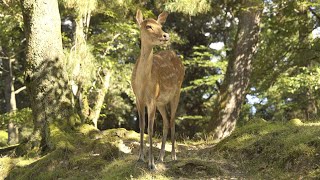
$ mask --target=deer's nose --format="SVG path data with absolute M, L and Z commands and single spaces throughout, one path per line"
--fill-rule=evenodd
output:
M 164 39 L 169 40 L 169 34 L 168 33 L 164 33 L 163 36 Z

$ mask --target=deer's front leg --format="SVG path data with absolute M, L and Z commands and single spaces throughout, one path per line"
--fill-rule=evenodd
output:
M 149 143 L 150 147 L 149 148 L 149 158 L 148 165 L 150 170 L 155 170 L 156 168 L 154 161 L 154 158 L 152 152 L 152 148 L 153 144 L 152 140 L 153 132 L 153 128 L 155 115 L 156 107 L 154 103 L 152 103 L 148 105 L 148 127 Z
M 143 163 L 144 159 L 144 137 L 145 121 L 145 107 L 139 103 L 137 101 L 137 106 L 139 117 L 140 136 L 140 142 L 139 157 L 138 161 L 142 161 Z

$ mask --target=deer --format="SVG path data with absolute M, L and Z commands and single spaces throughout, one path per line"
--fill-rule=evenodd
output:
M 180 98 L 181 88 L 185 72 L 184 67 L 181 60 L 174 51 L 170 50 L 161 51 L 155 54 L 153 52 L 153 48 L 156 46 L 166 45 L 170 38 L 168 34 L 161 29 L 166 20 L 169 13 L 163 12 L 159 15 L 157 20 L 151 18 L 143 19 L 142 13 L 138 8 L 136 15 L 136 20 L 140 30 L 141 48 L 140 55 L 137 60 L 133 69 L 132 75 L 131 84 L 136 100 L 136 105 L 139 117 L 140 137 L 140 144 L 139 157 L 138 161 L 144 162 L 144 141 L 145 119 L 145 109 L 147 109 L 148 119 L 148 133 L 149 147 L 148 166 L 150 170 L 155 170 L 156 168 L 152 151 L 153 142 L 152 144 L 153 129 L 156 110 L 157 108 L 163 118 L 163 129 L 162 142 L 158 161 L 163 162 L 165 154 L 165 144 L 170 125 L 171 133 L 171 141 L 172 145 L 171 156 L 172 160 L 176 160 L 175 141 L 175 116 Z M 168 121 L 167 112 L 167 108 L 170 109 L 170 122 Z

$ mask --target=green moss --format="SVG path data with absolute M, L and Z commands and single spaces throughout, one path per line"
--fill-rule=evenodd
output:
M 102 169 L 101 176 L 100 178 L 106 180 L 115 180 L 119 179 L 120 180 L 125 179 L 136 178 L 144 174 L 144 172 L 148 171 L 145 163 L 141 163 L 137 162 L 137 160 L 136 156 L 129 156 L 115 160 L 111 163 Z
M 3 157 L 1 158 L 0 159 L 0 179 L 5 179 L 7 175 L 14 166 L 10 157 Z
M 55 147 L 53 148 L 62 149 L 66 151 L 75 151 L 76 148 L 74 147 L 75 141 L 79 140 L 77 136 L 72 136 L 76 134 L 66 132 L 62 130 L 56 126 L 55 125 L 51 125 L 50 127 L 51 137 L 51 142 Z
M 121 140 L 118 136 L 119 132 L 130 135 L 122 129 L 118 130 L 113 130 L 108 133 L 103 134 L 91 126 L 87 125 L 82 126 L 77 129 L 79 131 L 68 131 L 62 130 L 54 125 L 50 125 L 51 135 L 51 143 L 55 144 L 53 151 L 42 157 L 32 164 L 21 166 L 16 166 L 10 173 L 8 177 L 10 179 L 60 179 L 97 179 L 104 175 L 100 175 L 100 170 L 105 167 L 109 166 L 111 161 L 121 158 L 121 154 L 118 147 L 116 145 Z M 94 138 L 89 136 L 95 134 Z M 132 168 L 136 167 L 133 163 Z
M 21 128 L 20 136 L 19 139 L 20 137 L 19 141 L 22 142 L 26 142 L 30 136 L 31 136 L 33 131 L 33 126 L 32 128 L 28 127 L 25 127 Z
M 294 118 L 296 119 L 291 119 L 288 123 L 288 124 L 298 126 L 303 125 L 303 123 L 300 119 Z
M 83 124 L 77 128 L 78 131 L 84 135 L 89 135 L 89 134 L 93 132 L 91 131 L 98 132 L 100 131 L 98 130 L 93 126 L 88 124 L 87 124 Z
M 312 179 L 318 179 L 320 176 L 320 169 L 318 166 L 316 169 L 309 172 L 305 178 Z
M 29 178 L 36 179 L 40 179 L 44 178 L 51 179 L 56 177 L 58 176 L 53 175 L 52 171 L 57 167 L 59 167 L 59 159 L 60 161 L 62 156 L 63 157 L 66 155 L 60 156 L 64 153 L 61 151 L 54 151 L 48 155 L 41 158 L 35 163 L 24 167 L 19 168 L 15 168 L 10 174 L 8 177 L 10 179 L 31 179 Z M 54 174 L 58 174 L 60 173 L 56 173 Z
M 0 130 L 0 147 L 6 146 L 7 144 L 8 137 L 8 133 L 6 131 L 2 130 Z
M 81 121 L 79 115 L 75 113 L 73 113 L 70 118 L 69 120 L 69 124 L 72 128 L 73 127 L 78 124 L 81 124 Z
M 5 179 L 13 168 L 18 167 L 23 167 L 29 165 L 37 160 L 32 158 L 26 159 L 21 157 L 17 158 L 7 157 L 1 157 L 0 160 L 0 179 Z
M 98 139 L 93 142 L 91 146 L 92 150 L 92 153 L 95 154 L 100 155 L 103 159 L 108 160 L 112 160 L 118 158 L 120 154 L 119 149 L 118 147 L 117 147 L 113 144 L 104 140 L 105 139 Z
M 299 174 L 305 175 L 316 166 L 319 166 L 320 158 L 317 154 L 320 149 L 320 132 L 318 126 L 291 126 L 287 124 L 277 123 L 254 123 L 239 128 L 229 137 L 219 143 L 213 151 L 220 153 L 226 158 L 230 159 L 235 162 L 241 162 L 239 165 L 243 171 L 247 171 L 253 178 L 262 178 L 281 179 L 292 178 Z
M 167 170 L 166 168 L 158 167 L 162 165 L 157 164 L 158 169 L 155 171 L 150 171 L 147 167 L 147 163 L 141 162 L 137 162 L 137 157 L 135 156 L 130 155 L 128 156 L 122 157 L 113 161 L 111 163 L 104 167 L 98 179 L 111 180 L 115 180 L 130 179 L 134 180 L 137 179 L 141 180 L 148 179 L 159 180 L 163 180 L 176 179 L 169 175 L 168 176 Z
M 130 130 L 132 131 L 127 131 L 126 136 L 125 136 L 127 140 L 133 140 L 140 141 L 140 133 L 134 132 L 136 131 Z
M 210 177 L 218 177 L 224 174 L 222 169 L 221 169 L 217 163 L 210 161 L 206 160 L 194 159 L 183 159 L 185 160 L 181 160 L 172 162 L 172 166 L 168 171 L 167 173 L 172 176 L 177 177 L 182 177 L 194 179 L 194 178 L 205 177 L 209 178 Z

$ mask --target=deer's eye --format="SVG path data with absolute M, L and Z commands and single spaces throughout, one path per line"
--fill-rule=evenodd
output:
M 147 25 L 146 28 L 147 29 L 152 29 L 152 26 L 151 25 Z

